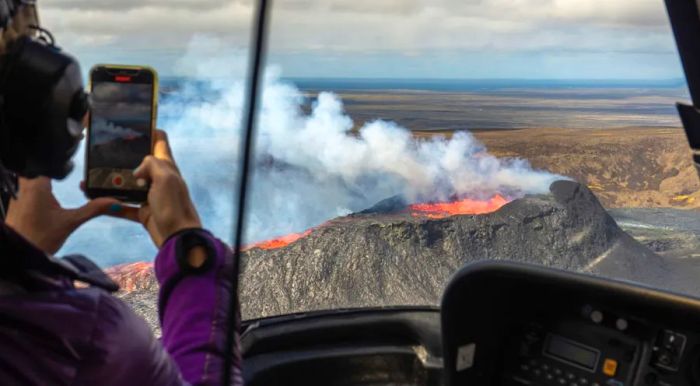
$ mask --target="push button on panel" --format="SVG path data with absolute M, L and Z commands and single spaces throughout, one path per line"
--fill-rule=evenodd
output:
M 605 359 L 603 367 L 603 373 L 608 376 L 613 377 L 615 376 L 617 372 L 618 364 L 616 360 L 607 358 L 609 359 Z

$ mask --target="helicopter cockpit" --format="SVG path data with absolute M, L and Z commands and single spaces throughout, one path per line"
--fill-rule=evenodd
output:
M 371 311 L 339 310 L 335 312 L 286 316 L 252 322 L 243 336 L 247 379 L 251 385 L 287 384 L 366 385 L 477 385 L 529 386 L 562 385 L 570 386 L 700 385 L 700 300 L 623 281 L 607 279 L 519 263 L 490 261 L 467 265 L 452 278 L 443 295 L 440 307 L 384 309 Z M 697 2 L 668 0 L 666 4 L 693 100 L 693 106 L 678 103 L 678 109 L 691 146 L 697 152 L 700 147 L 700 123 L 695 95 L 700 95 L 700 15 Z M 700 156 L 693 154 L 695 165 L 700 165 Z
M 65 23 L 89 5 L 96 20 L 103 16 L 105 33 L 75 34 L 75 51 L 83 53 L 102 45 L 115 61 L 131 61 L 118 50 L 127 46 L 129 55 L 150 55 L 155 67 L 174 70 L 161 78 L 157 121 L 166 129 L 195 203 L 212 232 L 227 237 L 237 258 L 244 384 L 251 385 L 687 386 L 700 384 L 700 183 L 700 2 L 689 0 L 664 0 L 670 21 L 659 19 L 660 4 L 615 2 L 546 1 L 285 1 L 184 2 L 173 5 L 175 22 L 162 23 L 162 2 L 128 3 L 129 11 L 79 1 L 49 4 L 48 26 L 69 35 L 73 28 L 97 28 L 80 22 Z M 117 294 L 159 332 L 158 289 L 148 257 L 156 251 L 149 241 L 130 226 L 101 219 L 81 228 L 62 249 L 63 254 L 92 248 L 111 252 L 99 263 L 123 289 Z M 239 22 L 254 14 L 247 72 L 240 52 L 229 52 L 229 15 Z M 221 41 L 194 34 L 189 47 L 181 48 L 188 25 L 226 36 Z M 58 198 L 77 201 L 76 177 L 67 177 L 72 188 L 56 185 Z M 676 52 L 668 53 L 672 29 L 686 80 L 672 78 L 681 72 Z M 128 31 L 111 22 L 141 14 Z M 161 25 L 165 31 L 142 39 L 136 32 Z M 232 313 L 228 327 L 231 338 L 238 322 Z

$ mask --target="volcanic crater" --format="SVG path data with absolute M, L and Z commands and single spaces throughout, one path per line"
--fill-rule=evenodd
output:
M 466 263 L 487 259 L 512 260 L 656 284 L 667 269 L 663 259 L 620 229 L 589 188 L 576 182 L 563 180 L 552 183 L 549 194 L 530 195 L 510 201 L 500 196 L 478 202 L 466 202 L 462 209 L 454 205 L 408 205 L 398 197 L 387 199 L 366 210 L 330 221 L 306 232 L 248 246 L 242 252 L 241 302 L 243 319 L 328 309 L 409 305 L 438 305 L 445 285 L 453 273 Z M 157 287 L 152 274 L 143 276 L 143 265 L 138 266 L 139 281 L 151 281 L 134 287 L 128 264 L 107 270 L 126 289 L 118 294 L 157 328 Z M 472 210 L 472 214 L 464 214 L 464 208 Z

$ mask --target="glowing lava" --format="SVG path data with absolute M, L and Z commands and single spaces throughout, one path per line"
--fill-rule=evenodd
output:
M 510 201 L 498 194 L 497 194 L 487 200 L 479 200 L 466 198 L 458 201 L 450 202 L 425 203 L 409 205 L 407 208 L 397 208 L 395 212 L 390 211 L 386 213 L 388 215 L 394 213 L 399 214 L 408 212 L 415 217 L 425 217 L 433 219 L 439 219 L 455 215 L 475 215 L 495 212 Z M 244 246 L 241 250 L 246 251 L 255 248 L 259 248 L 265 250 L 270 250 L 284 247 L 300 239 L 309 235 L 315 230 L 329 224 L 329 221 L 319 226 L 312 228 L 300 233 L 292 233 L 276 238 L 259 242 Z
M 279 248 L 284 247 L 296 241 L 301 238 L 309 235 L 313 231 L 310 229 L 300 233 L 295 233 L 289 234 L 273 239 L 263 241 L 247 246 L 243 247 L 243 251 L 254 248 L 258 248 L 266 250 Z
M 427 203 L 415 204 L 409 206 L 409 210 L 413 216 L 424 216 L 429 218 L 438 219 L 456 215 L 475 215 L 489 213 L 496 211 L 509 202 L 505 197 L 497 194 L 487 200 L 478 200 L 467 198 L 458 201 L 450 202 Z

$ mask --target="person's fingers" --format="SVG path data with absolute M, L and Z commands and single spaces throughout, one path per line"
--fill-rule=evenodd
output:
M 92 200 L 80 207 L 72 209 L 68 209 L 65 211 L 69 222 L 75 229 L 91 219 L 114 211 L 117 207 L 122 205 L 117 199 L 103 197 Z
M 141 208 L 119 204 L 113 204 L 109 209 L 108 215 L 113 217 L 120 218 L 140 223 L 139 214 L 139 209 Z
M 116 200 L 110 205 L 106 214 L 112 217 L 121 218 L 132 221 L 139 222 L 138 215 L 138 208 L 125 205 Z M 80 189 L 85 193 L 87 188 L 85 181 L 80 181 Z
M 88 111 L 84 116 L 82 121 L 83 127 L 87 127 L 89 126 L 90 118 L 90 112 Z
M 155 129 L 154 132 L 154 145 L 153 154 L 156 158 L 167 161 L 172 162 L 175 166 L 175 161 L 168 141 L 167 134 L 163 130 Z
M 133 171 L 134 176 L 138 178 L 144 178 L 142 179 L 152 180 L 158 169 L 158 162 L 160 161 L 153 156 L 150 155 L 145 157 L 141 164 Z

